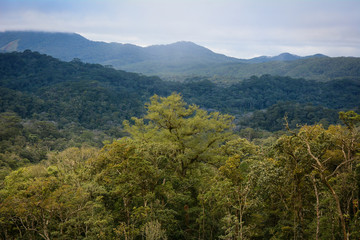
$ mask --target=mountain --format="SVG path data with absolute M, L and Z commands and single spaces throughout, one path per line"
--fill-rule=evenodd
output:
M 81 59 L 82 61 L 92 63 L 102 63 L 110 59 L 116 59 L 121 60 L 120 63 L 129 63 L 141 61 L 143 57 L 141 50 L 142 48 L 131 44 L 109 43 L 91 41 L 78 34 L 72 33 L 29 32 L 17 31 L 12 31 L 8 32 L 4 32 L 0 33 L 0 48 L 6 50 L 8 45 L 15 41 L 17 42 L 16 51 L 23 51 L 27 49 L 41 53 L 47 54 L 65 61 L 70 61 L 75 58 Z
M 339 58 L 331 58 L 321 54 L 303 57 L 287 53 L 283 53 L 277 56 L 269 57 L 265 56 L 249 59 L 238 59 L 219 54 L 194 43 L 183 41 L 165 45 L 157 45 L 146 47 L 140 47 L 132 44 L 110 43 L 91 41 L 75 33 L 26 32 L 22 31 L 11 31 L 9 32 L 0 32 L 0 51 L 5 52 L 31 50 L 50 55 L 61 60 L 68 61 L 76 59 L 89 63 L 97 63 L 118 69 L 150 75 L 156 75 L 166 80 L 177 80 L 181 81 L 198 76 L 205 77 L 215 82 L 232 83 L 243 80 L 252 76 L 259 76 L 267 74 L 297 78 L 303 78 L 311 80 L 326 81 L 346 77 L 360 80 L 360 58 L 343 57 Z
M 146 47 L 140 47 L 132 44 L 110 43 L 91 41 L 75 33 L 28 32 L 18 31 L 0 32 L 0 48 L 4 51 L 8 50 L 13 51 L 13 50 L 22 51 L 28 49 L 53 56 L 62 60 L 67 61 L 77 58 L 85 62 L 105 64 L 110 64 L 117 68 L 134 63 L 145 62 L 157 62 L 182 65 L 184 62 L 191 63 L 217 63 L 238 62 L 238 59 L 215 53 L 208 49 L 195 44 L 191 42 L 184 41 L 166 45 L 158 45 Z
M 327 58 L 327 56 L 322 54 L 317 54 L 303 57 L 296 55 L 288 53 L 283 53 L 279 55 L 271 57 L 267 56 L 263 56 L 257 57 L 247 60 L 248 63 L 262 63 L 274 61 L 279 61 L 283 62 L 288 61 L 293 61 L 301 59 L 314 58 Z

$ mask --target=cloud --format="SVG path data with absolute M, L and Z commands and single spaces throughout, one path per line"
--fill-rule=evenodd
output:
M 295 0 L 291 1 L 279 0 L 275 1 L 255 0 L 125 0 L 118 1 L 112 0 L 27 0 L 1 0 L 0 5 L 0 30 L 36 30 L 77 32 L 93 40 L 112 41 L 142 45 L 164 44 L 182 40 L 194 41 L 211 49 L 218 49 L 231 56 L 243 57 L 251 57 L 255 55 L 276 55 L 283 51 L 291 52 L 299 55 L 312 54 L 320 52 L 334 56 L 345 55 L 353 55 L 360 56 L 360 13 L 360 1 L 354 0 L 319 0 L 315 1 L 305 0 Z

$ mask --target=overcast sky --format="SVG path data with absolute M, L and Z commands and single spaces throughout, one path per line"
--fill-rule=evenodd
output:
M 60 32 L 76 32 L 91 40 L 109 42 L 130 43 L 142 46 L 158 44 L 167 44 L 179 41 L 191 41 L 208 48 L 216 52 L 239 58 L 249 58 L 262 55 L 274 56 L 284 52 L 288 52 L 302 56 L 322 53 L 331 56 L 355 56 L 360 57 L 360 0 L 0 0 L 0 31 L 13 30 L 36 30 Z

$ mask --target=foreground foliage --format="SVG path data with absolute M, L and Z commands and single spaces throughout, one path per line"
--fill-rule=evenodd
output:
M 173 94 L 166 98 L 155 95 L 146 106 L 147 114 L 142 118 L 135 118 L 124 123 L 128 135 L 104 146 L 101 150 L 95 147 L 69 147 L 64 150 L 47 151 L 43 161 L 27 165 L 24 163 L 6 172 L 0 190 L 0 237 L 6 239 L 209 239 L 358 239 L 360 235 L 360 213 L 359 209 L 360 189 L 360 139 L 359 128 L 360 116 L 352 111 L 339 114 L 343 125 L 331 125 L 325 129 L 322 125 L 306 125 L 297 130 L 289 129 L 288 133 L 277 137 L 272 136 L 257 145 L 234 134 L 233 117 L 215 112 L 209 113 L 195 105 L 187 105 L 179 94 Z M 1 133 L 2 140 L 10 139 L 14 135 L 19 135 L 19 120 L 13 115 L 3 115 L 9 127 Z

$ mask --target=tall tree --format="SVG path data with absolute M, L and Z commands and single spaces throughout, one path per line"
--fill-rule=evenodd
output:
M 351 234 L 349 227 L 356 219 L 354 217 L 357 213 L 351 206 L 358 201 L 357 196 L 359 190 L 356 181 L 357 174 L 356 170 L 359 160 L 359 132 L 356 124 L 360 119 L 359 115 L 353 112 L 340 113 L 340 117 L 344 122 L 346 127 L 338 125 L 332 125 L 326 130 L 321 125 L 307 126 L 303 126 L 297 133 L 292 131 L 292 136 L 283 137 L 287 140 L 289 148 L 282 147 L 282 152 L 287 154 L 291 158 L 296 159 L 302 166 L 299 170 L 309 176 L 315 174 L 314 176 L 318 177 L 324 188 L 328 190 L 335 204 L 335 208 L 339 219 L 343 240 L 348 240 Z
M 187 105 L 183 100 L 180 94 L 173 93 L 172 95 L 165 97 L 153 96 L 150 103 L 146 105 L 147 113 L 143 119 L 133 118 L 134 124 L 132 125 L 126 121 L 124 122 L 125 130 L 129 132 L 133 140 L 143 142 L 155 142 L 160 143 L 165 146 L 170 157 L 168 162 L 180 176 L 185 177 L 189 169 L 194 165 L 201 162 L 211 162 L 213 159 L 211 151 L 225 143 L 232 133 L 233 123 L 233 117 L 229 115 L 223 115 L 217 112 L 213 112 L 209 113 L 195 105 Z

